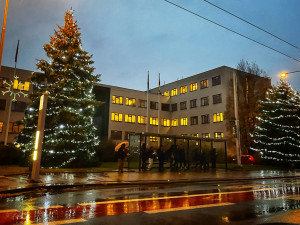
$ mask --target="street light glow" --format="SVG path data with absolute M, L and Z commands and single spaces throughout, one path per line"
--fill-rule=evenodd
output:
M 287 73 L 284 72 L 280 74 L 281 79 L 282 78 L 286 78 L 287 77 Z

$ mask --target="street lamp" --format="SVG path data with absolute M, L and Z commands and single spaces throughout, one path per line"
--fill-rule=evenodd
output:
M 287 76 L 287 74 L 296 73 L 296 72 L 300 72 L 300 71 L 294 71 L 290 72 L 284 72 L 280 74 L 281 79 L 282 78 L 286 78 Z

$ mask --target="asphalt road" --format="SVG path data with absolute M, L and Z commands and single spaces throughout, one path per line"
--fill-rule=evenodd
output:
M 203 224 L 207 225 L 224 224 L 271 224 L 275 222 L 299 224 L 300 220 L 300 180 L 294 179 L 269 179 L 265 180 L 255 180 L 244 182 L 223 181 L 219 183 L 215 182 L 160 185 L 121 186 L 116 188 L 84 189 L 73 188 L 61 191 L 42 190 L 12 195 L 5 195 L 0 198 L 0 224 L 99 224 L 103 225 L 110 224 L 120 224 L 124 225 L 141 224 L 145 225 L 162 224 Z

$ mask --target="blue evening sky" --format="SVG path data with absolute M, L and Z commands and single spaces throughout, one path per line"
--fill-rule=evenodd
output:
M 95 73 L 102 74 L 101 83 L 140 90 L 146 90 L 147 71 L 150 70 L 150 87 L 158 86 L 158 73 L 161 73 L 161 84 L 167 83 L 224 65 L 235 68 L 240 59 L 256 62 L 272 79 L 272 83 L 276 84 L 279 72 L 300 70 L 300 63 L 259 45 L 175 7 L 163 0 L 10 0 L 8 13 L 2 65 L 13 67 L 17 40 L 21 40 L 18 59 L 18 67 L 24 69 L 35 70 L 36 59 L 47 59 L 42 46 L 49 41 L 49 36 L 53 34 L 57 24 L 62 26 L 64 22 L 64 12 L 72 6 L 75 11 L 74 15 L 81 30 L 82 35 L 83 49 L 93 55 Z M 209 0 L 213 3 L 255 24 L 300 47 L 300 12 L 300 0 Z M 296 58 L 300 60 L 300 51 L 244 23 L 201 0 L 171 0 L 174 2 L 216 22 Z M 300 73 L 290 74 L 288 80 L 294 88 L 300 91 Z M 4 10 L 5 0 L 0 0 L 0 13 L 1 29 Z

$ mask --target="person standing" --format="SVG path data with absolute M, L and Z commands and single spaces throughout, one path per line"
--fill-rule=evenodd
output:
M 149 147 L 151 148 L 148 150 L 148 162 L 149 162 L 148 166 L 148 170 L 151 170 L 153 163 L 153 162 L 155 155 L 153 147 Z
M 125 159 L 126 159 L 127 151 L 125 147 L 125 144 L 122 144 L 120 148 L 118 150 L 118 155 L 117 153 L 118 159 L 118 171 L 122 173 L 123 171 Z
M 146 146 L 145 142 L 144 144 L 143 142 L 141 149 L 141 154 L 142 166 L 142 170 L 145 171 L 146 171 L 146 169 L 148 157 Z
M 157 155 L 159 163 L 159 171 L 161 171 L 161 173 L 164 169 L 165 153 L 163 150 L 163 146 L 161 144 L 159 148 L 157 151 Z

